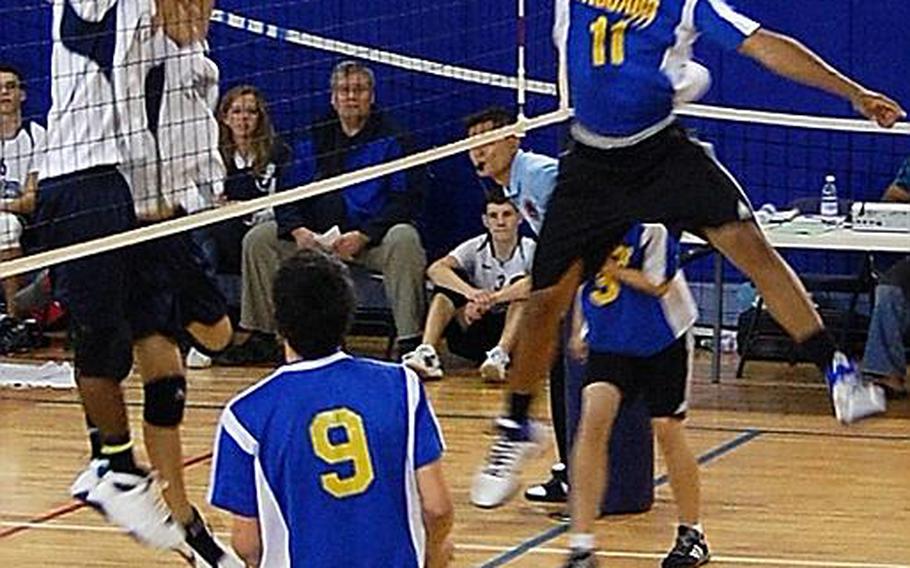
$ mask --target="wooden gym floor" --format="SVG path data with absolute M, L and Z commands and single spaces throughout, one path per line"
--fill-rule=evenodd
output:
M 708 381 L 709 354 L 698 352 L 689 427 L 690 441 L 703 462 L 704 520 L 716 567 L 910 568 L 910 400 L 891 403 L 888 415 L 848 427 L 839 426 L 829 414 L 825 392 L 813 369 L 772 363 L 749 363 L 746 379 L 732 379 L 735 358 L 724 356 L 724 379 L 718 386 Z M 145 549 L 103 522 L 96 513 L 69 500 L 66 488 L 85 463 L 87 449 L 80 406 L 75 392 L 0 389 L 0 568 L 183 566 L 177 555 Z M 483 384 L 472 368 L 451 366 L 446 380 L 427 386 L 447 439 L 446 469 L 456 503 L 456 566 L 560 567 L 567 541 L 566 526 L 547 517 L 560 507 L 533 505 L 518 498 L 498 510 L 482 511 L 468 504 L 469 478 L 489 445 L 491 423 L 501 406 L 501 388 Z M 208 480 L 213 432 L 222 405 L 230 396 L 269 372 L 266 368 L 217 368 L 190 372 L 190 402 L 184 433 L 187 483 L 195 503 L 203 503 Z M 650 513 L 606 518 L 596 526 L 604 567 L 656 567 L 673 538 L 675 511 L 659 460 L 656 466 L 657 499 Z M 126 382 L 133 425 L 141 420 L 141 391 L 136 380 Z M 527 467 L 526 480 L 541 480 L 548 474 L 552 451 Z M 226 534 L 228 517 L 203 504 L 202 510 L 220 534 Z M 375 341 L 354 343 L 366 352 L 379 352 Z

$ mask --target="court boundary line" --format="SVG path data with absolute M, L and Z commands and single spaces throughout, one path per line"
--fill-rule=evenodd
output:
M 756 557 L 712 554 L 711 562 L 763 566 L 781 566 L 807 568 L 910 568 L 908 564 L 878 563 L 873 563 L 849 561 L 811 560 L 788 558 Z M 595 555 L 606 558 L 660 560 L 665 556 L 665 552 L 607 551 L 598 550 Z M 485 551 L 492 552 L 508 550 L 508 547 L 502 546 L 478 544 L 456 544 L 456 550 L 474 551 L 481 552 Z M 551 555 L 565 555 L 569 549 L 549 547 L 532 548 L 531 553 Z
M 69 503 L 55 507 L 37 515 L 28 520 L 16 525 L 0 530 L 0 540 L 11 537 L 26 531 L 39 527 L 52 520 L 60 518 L 89 506 L 84 502 L 74 500 Z M 194 466 L 209 460 L 214 454 L 210 451 L 184 459 L 182 469 L 186 470 Z
M 910 565 L 889 563 L 820 560 L 727 555 L 712 555 L 712 561 L 733 564 L 760 566 L 783 566 L 805 568 L 910 568 Z M 89 525 L 61 523 L 57 524 L 36 524 L 30 528 L 41 530 L 67 532 L 87 532 L 117 534 L 122 532 L 118 527 L 110 525 Z M 664 552 L 650 552 L 626 550 L 596 551 L 597 556 L 606 558 L 659 560 L 664 556 Z M 455 543 L 455 550 L 479 552 L 501 552 L 509 549 L 505 546 L 472 543 Z M 564 548 L 540 547 L 530 550 L 530 554 L 563 555 L 568 551 Z M 0 526 L 19 526 L 28 522 L 1 521 Z M 230 538 L 230 534 L 226 532 L 219 532 L 215 535 L 224 539 Z
M 521 542 L 515 546 L 481 564 L 478 568 L 494 568 L 508 563 L 565 533 L 569 531 L 570 525 L 566 523 L 548 529 Z M 757 429 L 748 429 L 741 434 L 709 450 L 697 458 L 698 465 L 706 465 L 730 453 L 757 438 L 765 432 Z M 665 474 L 654 479 L 654 488 L 660 487 L 668 482 L 668 478 Z

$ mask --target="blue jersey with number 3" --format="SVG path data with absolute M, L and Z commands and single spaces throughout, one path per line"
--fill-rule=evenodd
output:
M 211 504 L 241 516 L 258 518 L 263 545 L 262 567 L 419 567 L 424 565 L 425 537 L 415 471 L 438 460 L 444 451 L 441 431 L 416 374 L 399 366 L 351 357 L 341 352 L 323 359 L 288 364 L 232 400 L 224 410 L 218 428 L 209 498 Z
M 738 48 L 746 38 L 758 29 L 758 24 L 734 11 L 724 0 L 557 0 L 555 35 L 558 46 L 565 51 L 568 64 L 570 95 L 577 122 L 595 134 L 611 137 L 628 137 L 643 132 L 671 116 L 676 89 L 686 80 L 686 67 L 691 59 L 693 43 L 700 35 L 724 49 L 731 50 Z
M 669 233 L 665 226 L 657 224 L 637 224 L 626 233 L 622 243 L 613 250 L 608 261 L 614 268 L 636 270 L 653 285 L 668 284 L 662 296 L 652 296 L 623 283 L 610 272 L 603 270 L 585 284 L 581 295 L 582 311 L 588 329 L 586 340 L 592 351 L 639 357 L 646 357 L 662 351 L 689 330 L 697 318 L 697 306 L 678 263 L 678 242 Z

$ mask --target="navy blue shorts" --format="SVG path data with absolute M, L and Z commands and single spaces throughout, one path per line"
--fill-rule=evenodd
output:
M 40 250 L 48 250 L 124 232 L 137 227 L 131 192 L 127 182 L 114 166 L 102 166 L 50 179 L 43 182 L 38 193 L 35 221 Z M 121 326 L 126 317 L 127 295 L 129 287 L 129 266 L 128 251 L 121 248 L 53 266 L 52 272 L 56 295 L 66 306 L 72 318 L 80 326 L 97 329 L 109 329 Z
M 190 233 L 184 232 L 138 244 L 130 248 L 130 257 L 132 267 L 128 314 L 134 340 L 156 334 L 174 338 L 180 336 L 190 322 L 214 324 L 227 314 L 226 300 L 218 288 L 201 247 Z
M 536 249 L 532 271 L 533 289 L 538 290 L 554 286 L 576 261 L 581 261 L 586 279 L 601 269 L 606 258 L 635 222 L 664 223 L 673 234 L 683 230 L 700 233 L 701 229 L 752 218 L 751 206 L 737 183 L 715 159 L 706 147 L 688 136 L 681 126 L 675 124 L 633 146 L 602 151 L 571 140 L 567 151 L 560 156 L 557 184 L 548 206 Z
M 55 265 L 52 269 L 56 297 L 65 304 L 76 324 L 82 327 L 101 330 L 121 329 L 128 322 L 133 340 L 157 333 L 176 338 L 189 322 L 215 323 L 226 314 L 225 302 L 211 275 L 206 272 L 206 260 L 199 247 L 187 232 Z M 123 232 L 138 227 L 129 185 L 114 166 L 90 169 L 49 180 L 43 184 L 39 193 L 36 221 L 42 249 L 51 249 Z
M 583 386 L 598 383 L 609 383 L 614 385 L 626 399 L 633 400 L 643 397 L 647 404 L 652 417 L 657 418 L 668 417 L 685 418 L 688 405 L 689 377 L 690 373 L 690 353 L 687 336 L 684 335 L 656 354 L 646 357 L 631 356 L 614 353 L 591 351 L 588 358 Z

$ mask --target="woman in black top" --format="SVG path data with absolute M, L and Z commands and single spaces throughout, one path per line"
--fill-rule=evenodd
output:
M 227 202 L 242 201 L 273 194 L 282 188 L 282 175 L 289 162 L 290 151 L 285 143 L 275 133 L 264 98 L 258 89 L 249 85 L 240 85 L 229 90 L 223 97 L 219 105 L 217 116 L 220 128 L 219 146 L 227 173 L 224 188 L 224 198 Z M 212 227 L 211 236 L 216 243 L 217 255 L 217 272 L 221 274 L 240 274 L 240 262 L 243 237 L 251 226 L 274 218 L 273 208 L 266 208 L 247 217 L 225 221 Z

